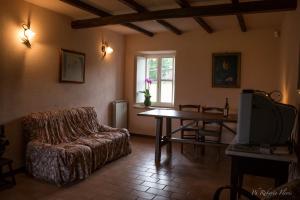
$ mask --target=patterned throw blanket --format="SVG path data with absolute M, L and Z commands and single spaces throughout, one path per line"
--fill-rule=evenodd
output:
M 91 173 L 102 166 L 106 163 L 114 160 L 131 152 L 130 137 L 128 130 L 124 129 L 112 128 L 98 123 L 96 111 L 91 107 L 82 107 L 73 109 L 36 113 L 31 114 L 23 118 L 23 128 L 28 142 L 26 152 L 26 167 L 28 172 L 35 177 L 59 185 L 64 185 L 75 181 L 76 180 L 87 178 Z

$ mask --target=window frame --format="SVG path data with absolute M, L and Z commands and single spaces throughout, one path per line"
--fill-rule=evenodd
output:
M 138 105 L 143 105 L 143 103 L 142 102 L 138 103 L 137 100 L 137 67 L 138 57 L 142 57 L 145 58 L 145 76 L 147 73 L 147 59 L 152 58 L 157 58 L 158 60 L 157 79 L 157 102 L 152 102 L 151 106 L 158 107 L 174 107 L 175 99 L 175 81 L 176 61 L 176 53 L 157 53 L 153 54 L 137 54 L 135 57 L 135 70 L 134 85 L 135 83 L 134 96 L 135 104 Z M 166 79 L 161 79 L 162 63 L 162 58 L 173 58 L 172 80 Z M 172 82 L 172 102 L 170 103 L 165 102 L 161 102 L 161 85 L 162 81 L 168 81 Z

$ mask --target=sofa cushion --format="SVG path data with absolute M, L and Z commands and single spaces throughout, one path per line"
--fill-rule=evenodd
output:
M 91 135 L 87 137 L 82 137 L 74 142 L 81 145 L 85 145 L 91 148 L 92 152 L 92 155 L 93 165 L 92 169 L 95 170 L 100 167 L 106 163 L 116 159 L 131 152 L 129 141 L 129 137 L 126 133 L 122 132 L 119 132 L 115 131 L 117 132 L 103 132 Z
M 63 183 L 72 182 L 78 179 L 82 179 L 86 178 L 91 174 L 92 170 L 92 150 L 88 147 L 83 145 L 77 144 L 63 143 L 65 144 L 61 144 L 57 145 L 57 148 L 61 149 L 60 154 L 59 152 L 60 159 L 57 160 L 61 162 L 60 164 L 61 168 L 61 173 L 60 173 L 62 180 Z

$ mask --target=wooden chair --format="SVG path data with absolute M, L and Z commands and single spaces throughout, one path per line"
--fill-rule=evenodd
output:
M 268 189 L 270 195 L 267 195 L 261 191 L 260 190 L 258 186 L 258 192 L 257 190 L 256 192 L 254 187 L 251 192 L 241 188 L 242 187 L 235 188 L 231 186 L 225 186 L 218 188 L 214 194 L 213 199 L 214 200 L 220 200 L 222 196 L 223 198 L 221 199 L 230 199 L 225 195 L 221 195 L 222 191 L 227 190 L 231 192 L 227 194 L 232 194 L 234 198 L 232 199 L 246 199 L 243 197 L 245 197 L 250 200 L 293 200 L 300 199 L 300 179 L 293 179 L 293 180 L 275 188 L 271 190 Z
M 220 143 L 221 141 L 222 132 L 223 128 L 223 124 L 216 121 L 217 122 L 211 121 L 203 121 L 202 128 L 199 129 L 198 136 L 199 141 L 204 142 Z M 210 113 L 223 115 L 224 110 L 223 108 L 213 107 L 202 107 L 202 112 L 205 113 Z M 205 149 L 206 148 L 202 148 L 202 155 L 204 155 Z M 220 154 L 220 150 L 219 148 L 218 156 L 218 160 L 219 160 Z
M 238 194 L 239 194 L 239 200 L 241 196 L 245 197 L 250 200 L 260 200 L 260 198 L 249 192 L 248 191 L 241 188 L 234 188 L 230 186 L 224 186 L 219 188 L 218 188 L 216 192 L 214 193 L 213 200 L 220 200 L 221 194 L 223 190 L 229 190 L 230 192 L 232 191 Z M 235 197 L 234 199 L 236 199 Z
M 192 139 L 197 140 L 198 134 L 199 129 L 198 122 L 195 122 L 195 125 L 191 126 L 189 126 L 181 130 L 181 138 L 184 139 Z M 179 110 L 182 111 L 200 112 L 201 106 L 199 105 L 179 105 Z M 188 123 L 192 121 L 190 120 L 181 119 L 180 121 L 180 125 L 182 126 L 186 124 L 188 121 Z M 183 153 L 183 144 L 181 144 L 181 153 Z M 188 132 L 188 134 L 185 134 L 185 132 Z M 191 133 L 192 131 L 193 133 L 193 134 Z
M 12 187 L 17 184 L 16 183 L 16 182 L 12 166 L 12 160 L 4 158 L 0 158 L 0 191 L 6 188 Z M 3 167 L 4 167 L 7 166 L 9 171 L 7 173 L 3 173 Z M 8 177 L 12 178 L 10 179 L 12 180 L 7 180 Z

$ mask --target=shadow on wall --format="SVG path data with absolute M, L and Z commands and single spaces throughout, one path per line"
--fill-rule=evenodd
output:
M 14 7 L 8 7 L 8 9 L 3 11 L 5 18 L 3 19 L 5 22 L 2 28 L 1 35 L 3 43 L 1 43 L 0 47 L 6 50 L 1 52 L 0 60 L 2 61 L 1 70 L 0 72 L 1 96 L 6 98 L 0 98 L 1 111 L 0 109 L 0 120 L 5 120 L 1 122 L 5 126 L 4 133 L 10 144 L 6 148 L 6 150 L 3 156 L 12 159 L 14 168 L 19 168 L 23 166 L 25 162 L 25 141 L 22 133 L 21 118 L 15 118 L 11 105 L 18 105 L 19 101 L 19 96 L 13 91 L 17 91 L 22 87 L 24 75 L 26 55 L 27 47 L 23 44 L 19 37 L 20 31 L 22 28 L 22 23 L 30 23 L 31 12 L 29 11 L 25 14 L 15 15 L 15 13 L 22 13 Z

